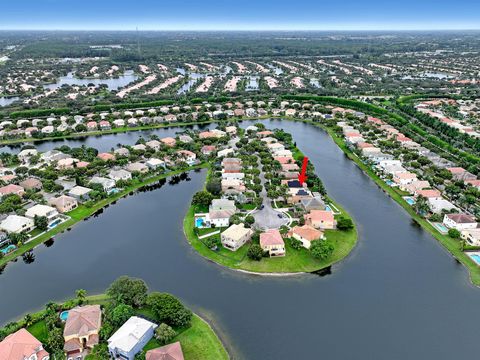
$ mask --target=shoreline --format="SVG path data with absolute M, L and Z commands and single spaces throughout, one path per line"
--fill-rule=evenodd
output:
M 4 257 L 0 259 L 0 267 L 8 265 L 11 261 L 15 261 L 18 257 L 22 256 L 42 244 L 49 240 L 54 236 L 63 233 L 64 231 L 68 231 L 80 222 L 87 219 L 98 211 L 111 205 L 115 202 L 125 197 L 143 187 L 169 177 L 178 175 L 184 172 L 188 172 L 199 169 L 205 168 L 206 164 L 202 163 L 197 165 L 191 166 L 183 170 L 177 170 L 148 178 L 140 184 L 133 185 L 132 187 L 125 189 L 111 197 L 103 199 L 90 208 L 83 207 L 79 207 L 68 213 L 70 219 L 62 223 L 53 229 L 38 236 L 32 240 L 25 243 L 14 251 L 5 255 Z M 76 212 L 81 214 L 75 216 L 71 215 Z

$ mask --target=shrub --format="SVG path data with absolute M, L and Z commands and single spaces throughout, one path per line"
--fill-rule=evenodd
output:
M 190 325 L 192 316 L 192 312 L 188 309 L 176 298 L 172 294 L 164 293 L 152 292 L 147 299 L 147 305 L 151 307 L 158 321 L 164 322 L 169 325 L 179 327 L 185 327 Z
M 163 345 L 164 345 L 170 342 L 177 335 L 174 329 L 168 325 L 164 323 L 161 323 L 155 331 L 155 338 Z
M 259 261 L 262 259 L 263 255 L 263 251 L 259 244 L 252 244 L 248 250 L 247 255 L 248 258 L 252 260 Z

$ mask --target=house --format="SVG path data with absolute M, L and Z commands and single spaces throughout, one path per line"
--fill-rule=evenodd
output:
M 217 157 L 219 158 L 224 157 L 230 155 L 234 153 L 234 150 L 230 148 L 226 148 L 228 149 L 224 149 L 217 152 Z
M 159 140 L 165 145 L 169 147 L 174 147 L 176 144 L 176 140 L 174 138 L 170 137 L 166 137 Z
M 467 214 L 461 213 L 454 213 L 450 214 L 445 214 L 443 221 L 444 225 L 448 228 L 456 229 L 460 231 L 465 230 L 473 229 L 477 228 L 478 224 L 473 217 Z
M 146 164 L 148 167 L 149 168 L 154 170 L 160 167 L 164 167 L 166 166 L 164 161 L 156 158 L 152 158 L 148 160 L 147 159 Z
M 156 140 L 152 140 L 147 142 L 146 141 L 145 145 L 150 148 L 156 151 L 160 149 L 161 145 L 161 142 Z
M 48 202 L 48 203 L 56 208 L 58 212 L 63 213 L 65 213 L 71 211 L 76 208 L 77 208 L 78 204 L 77 200 L 75 198 L 65 195 L 60 195 L 62 196 L 51 198 Z
M 221 241 L 223 246 L 227 249 L 234 251 L 238 250 L 242 246 L 248 241 L 250 240 L 253 234 L 252 230 L 244 227 L 244 224 L 233 224 L 221 234 Z
M 404 186 L 409 184 L 416 180 L 417 180 L 416 174 L 409 172 L 395 172 L 393 176 L 393 181 L 401 186 Z
M 115 156 L 113 154 L 107 153 L 99 153 L 96 157 L 104 161 L 113 160 L 111 161 L 115 160 Z
M 86 127 L 87 125 L 87 130 L 92 131 L 97 129 L 97 123 L 94 121 L 89 121 L 91 122 L 87 122 Z
M 0 188 L 0 198 L 6 195 L 15 194 L 22 197 L 25 192 L 23 187 L 13 184 L 9 184 Z
M 132 173 L 135 172 L 144 173 L 148 172 L 148 166 L 140 162 L 134 162 L 136 163 L 131 163 L 126 165 L 126 170 Z
M 279 231 L 275 229 L 270 229 L 265 232 L 260 234 L 260 245 L 263 251 L 268 252 L 270 257 L 281 256 L 285 256 L 286 253 L 284 241 Z
M 191 151 L 187 150 L 180 150 L 176 152 L 176 153 L 180 159 L 181 159 L 187 163 L 187 164 L 192 165 L 196 162 L 196 154 Z
M 42 183 L 39 179 L 33 178 L 28 178 L 20 182 L 18 184 L 26 190 L 36 190 L 34 191 L 41 190 L 42 188 Z
M 140 352 L 143 348 L 154 335 L 154 331 L 157 327 L 157 325 L 147 320 L 136 316 L 132 316 L 107 340 L 109 353 L 112 359 L 116 359 L 118 358 L 128 360 L 134 360 L 136 354 Z
M 305 211 L 309 212 L 313 210 L 325 210 L 325 204 L 322 199 L 318 196 L 314 196 L 316 197 L 302 199 L 300 202 L 301 206 L 305 209 Z
M 234 179 L 222 179 L 221 182 L 222 192 L 229 194 L 243 193 L 246 189 L 245 185 L 244 185 L 243 181 Z
M 140 144 L 133 145 L 132 148 L 133 150 L 138 151 L 146 151 L 147 147 L 146 145 L 140 143 Z
M 39 152 L 35 149 L 25 149 L 20 152 L 19 152 L 17 156 L 19 160 L 23 163 L 28 163 L 30 159 L 32 156 L 36 156 L 38 153 Z
M 27 232 L 31 231 L 35 227 L 33 219 L 21 216 L 15 215 L 10 215 L 0 223 L 0 229 L 8 233 L 16 233 Z
M 110 130 L 111 128 L 111 126 L 109 122 L 104 120 L 99 122 L 99 127 L 100 125 L 101 130 Z
M 115 181 L 111 179 L 102 177 L 100 177 L 94 176 L 90 181 L 91 184 L 100 184 L 105 192 L 109 192 L 113 189 L 115 188 Z
M 414 192 L 414 196 L 417 197 L 423 197 L 427 199 L 430 199 L 441 200 L 442 198 L 441 192 L 435 189 L 421 189 L 423 190 L 418 190 Z
M 471 185 L 471 186 L 476 188 L 476 189 L 480 190 L 480 179 L 476 180 L 478 179 L 472 179 L 470 180 L 466 180 L 465 183 Z
M 444 210 L 450 211 L 451 210 L 456 209 L 455 205 L 454 205 L 450 202 L 449 201 L 442 198 L 443 199 L 435 199 L 429 198 L 431 199 L 427 199 L 431 210 L 433 213 L 440 214 Z
M 245 176 L 245 174 L 240 172 L 222 172 L 222 180 L 243 180 Z
M 108 177 L 111 179 L 115 181 L 115 183 L 116 183 L 121 180 L 127 181 L 128 180 L 132 179 L 132 176 L 130 172 L 126 170 L 120 169 L 117 170 L 113 169 L 109 171 Z
M 26 218 L 35 219 L 35 217 L 46 217 L 48 221 L 49 224 L 56 220 L 58 218 L 59 214 L 56 208 L 49 206 L 40 204 L 36 204 L 28 209 L 25 213 Z
M 461 230 L 461 238 L 467 242 L 472 246 L 480 246 L 480 228 L 477 228 L 473 229 Z
M 304 225 L 302 226 L 296 226 L 289 231 L 289 236 L 301 242 L 303 247 L 309 249 L 312 241 L 318 240 L 320 239 L 324 239 L 324 235 L 322 231 L 316 229 L 309 225 Z
M 4 340 L 0 342 L 0 359 L 5 360 L 49 360 L 49 354 L 43 347 L 42 343 L 35 338 L 32 334 L 22 327 L 21 329 L 12 334 L 8 335 Z
M 179 141 L 183 142 L 184 143 L 189 143 L 193 142 L 193 138 L 188 135 L 183 134 L 179 136 Z
M 68 311 L 68 317 L 66 321 L 63 334 L 65 343 L 64 344 L 64 350 L 68 358 L 75 358 L 88 354 L 93 347 L 99 343 L 99 333 L 101 326 L 101 319 L 102 315 L 100 305 L 85 305 L 87 306 L 76 307 Z
M 183 352 L 181 346 L 180 342 L 177 342 L 170 344 L 154 349 L 147 351 L 145 355 L 145 360 L 184 360 Z
M 336 229 L 336 222 L 332 211 L 320 210 L 313 210 L 309 212 L 311 213 L 305 215 L 305 223 L 317 229 Z
M 92 190 L 92 189 L 80 186 L 76 186 L 69 190 L 68 195 L 74 198 L 78 201 L 85 201 L 89 199 L 88 193 L 89 194 Z
M 201 152 L 202 154 L 207 156 L 214 152 L 216 149 L 216 147 L 212 145 L 206 145 L 201 148 Z
M 451 173 L 454 180 L 464 181 L 467 180 L 476 180 L 476 175 L 472 174 L 463 168 L 461 167 L 450 167 L 446 169 Z
M 115 155 L 123 157 L 128 157 L 130 153 L 130 151 L 126 148 L 118 148 L 120 149 L 115 149 L 114 152 Z

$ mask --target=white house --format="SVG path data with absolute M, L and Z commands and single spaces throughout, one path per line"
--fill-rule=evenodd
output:
M 113 169 L 109 171 L 108 177 L 111 179 L 115 181 L 115 183 L 121 180 L 130 180 L 132 177 L 131 173 L 129 171 L 121 169 L 117 170 L 113 170 Z
M 152 158 L 146 161 L 146 165 L 151 169 L 156 169 L 159 167 L 165 167 L 165 162 L 162 160 L 156 158 Z
M 94 176 L 90 181 L 90 183 L 96 184 L 100 184 L 105 192 L 108 192 L 115 188 L 115 182 L 114 180 L 102 177 L 98 177 Z
M 234 251 L 238 250 L 242 246 L 248 241 L 250 240 L 253 234 L 252 230 L 248 228 L 245 228 L 243 224 L 233 224 L 221 234 L 221 241 L 223 246 L 227 249 Z
M 10 215 L 0 223 L 0 229 L 5 231 L 8 233 L 15 233 L 26 232 L 31 231 L 34 227 L 34 223 L 33 219 L 21 216 L 15 215 Z
M 477 223 L 473 217 L 469 215 L 461 213 L 455 213 L 451 214 L 445 214 L 443 221 L 446 227 L 456 229 L 460 231 L 465 230 L 473 229 L 477 228 Z
M 217 152 L 217 157 L 224 157 L 234 153 L 234 150 L 230 148 L 226 148 L 228 149 L 224 149 Z
M 222 175 L 222 179 L 225 180 L 243 180 L 245 176 L 245 174 L 240 172 L 236 173 L 229 173 L 223 172 Z
M 115 359 L 119 358 L 127 360 L 134 360 L 136 354 L 140 352 L 143 348 L 154 335 L 154 331 L 157 327 L 157 325 L 139 317 L 133 316 L 128 320 L 107 340 L 108 344 L 108 349 L 111 357 Z
M 41 217 L 46 217 L 49 223 L 53 222 L 54 220 L 58 218 L 59 214 L 56 208 L 49 206 L 38 204 L 33 206 L 26 211 L 25 216 L 28 218 L 33 219 L 36 217 L 34 216 Z

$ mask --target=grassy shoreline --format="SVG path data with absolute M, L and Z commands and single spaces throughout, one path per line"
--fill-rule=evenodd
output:
M 209 322 L 198 314 L 194 313 L 190 327 L 179 332 L 172 342 L 180 341 L 184 355 L 186 360 L 209 359 L 229 360 L 230 356 L 225 346 Z M 31 314 L 32 318 L 39 319 L 26 327 L 28 331 L 43 343 L 48 339 L 48 331 L 42 316 L 46 312 L 43 310 L 38 312 Z M 110 300 L 106 294 L 99 294 L 86 297 L 85 304 L 95 304 L 104 305 Z M 148 350 L 161 346 L 156 339 L 152 338 L 143 349 Z M 141 316 L 148 312 L 148 309 L 139 309 L 137 315 Z M 22 319 L 16 322 L 20 327 L 25 327 L 25 320 Z
M 6 255 L 0 259 L 0 266 L 4 266 L 9 262 L 26 253 L 41 244 L 47 241 L 56 235 L 70 228 L 76 224 L 92 215 L 97 211 L 128 195 L 131 192 L 137 190 L 143 186 L 151 184 L 165 178 L 183 173 L 184 172 L 207 167 L 207 164 L 202 163 L 198 165 L 189 167 L 185 169 L 173 171 L 148 178 L 141 182 L 132 185 L 115 194 L 104 199 L 96 203 L 91 207 L 80 205 L 75 209 L 67 214 L 72 218 L 60 224 L 56 227 L 31 241 L 19 247 L 14 251 Z

